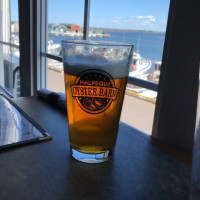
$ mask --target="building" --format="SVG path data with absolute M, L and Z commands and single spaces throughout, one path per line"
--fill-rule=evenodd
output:
M 82 29 L 83 31 L 82 27 L 76 24 L 48 24 L 48 32 L 51 34 L 57 34 L 55 35 L 64 34 L 69 32 L 78 33 L 82 33 Z
M 75 24 L 70 26 L 69 25 L 69 30 L 72 32 L 82 32 L 82 27 L 78 26 L 80 25 Z
M 11 32 L 14 33 L 19 33 L 19 22 L 11 22 Z

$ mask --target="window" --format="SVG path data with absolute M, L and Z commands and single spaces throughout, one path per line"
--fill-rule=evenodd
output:
M 18 4 L 18 0 L 2 0 L 0 3 L 0 7 L 2 11 L 0 14 L 0 72 L 1 70 L 0 77 L 0 85 L 6 90 L 13 96 L 15 97 L 19 97 L 21 95 L 20 90 L 20 74 L 19 61 L 20 57 L 19 50 L 19 35 Z
M 61 56 L 61 41 L 68 39 L 83 39 L 83 31 L 84 9 L 84 0 L 70 1 L 61 1 L 58 3 L 54 0 L 49 0 L 48 15 L 48 45 L 47 49 L 48 53 L 57 56 Z M 64 87 L 64 83 L 63 66 L 62 62 L 52 59 L 48 59 L 48 89 L 58 92 L 65 92 Z
M 169 0 L 161 1 L 156 0 L 146 1 L 145 0 L 139 1 L 132 0 L 126 2 L 118 0 L 112 0 L 108 1 L 104 0 L 100 1 L 91 0 L 90 14 L 89 35 L 89 40 L 98 40 L 126 42 L 134 44 L 134 52 L 130 68 L 129 77 L 133 78 L 127 85 L 126 93 L 121 118 L 121 120 L 147 133 L 151 134 L 156 100 L 157 94 L 156 89 L 152 90 L 147 86 L 150 84 L 157 85 L 151 82 L 158 83 L 164 43 L 167 20 L 169 5 Z M 140 79 L 143 87 L 135 83 L 134 78 Z
M 64 92 L 64 80 L 62 68 L 63 68 L 61 54 L 61 40 L 70 39 L 83 39 L 83 30 L 88 30 L 87 34 L 87 38 L 91 40 L 104 40 L 134 43 L 135 46 L 133 58 L 130 69 L 130 78 L 127 87 L 121 119 L 123 121 L 133 126 L 150 134 L 152 128 L 157 91 L 157 85 L 159 78 L 161 63 L 169 5 L 169 0 L 161 2 L 159 0 L 145 1 L 129 1 L 125 3 L 119 0 L 112 0 L 108 1 L 104 0 L 100 1 L 90 0 L 88 5 L 90 6 L 88 18 L 84 18 L 84 11 L 85 1 L 80 1 L 76 2 L 70 1 L 60 2 L 58 5 L 55 0 L 49 0 L 48 15 L 48 53 L 44 55 L 48 58 L 48 89 L 59 92 Z M 89 21 L 88 27 L 83 27 L 84 21 L 82 20 Z M 57 14 L 59 10 L 59 15 Z
M 126 4 L 122 1 L 118 0 L 112 0 L 108 1 L 104 0 L 100 1 L 91 0 L 90 17 L 90 23 L 89 38 L 92 40 L 105 40 L 134 43 L 134 52 L 132 65 L 130 71 L 130 76 L 131 76 L 143 79 L 153 80 L 158 82 L 157 78 L 152 70 L 159 70 L 153 65 L 159 65 L 162 58 L 163 47 L 164 43 L 168 12 L 169 4 L 169 0 L 166 0 L 161 2 L 157 0 L 145 1 L 146 0 L 138 1 L 127 1 Z
M 99 1 L 91 0 L 64 1 L 46 0 L 29 1 L 17 0 L 0 0 L 0 85 L 10 92 L 14 96 L 20 95 L 25 96 L 36 95 L 37 90 L 43 87 L 47 87 L 47 82 L 48 72 L 46 63 L 49 61 L 56 65 L 62 63 L 62 58 L 56 53 L 49 54 L 47 42 L 50 41 L 49 46 L 52 45 L 52 38 L 48 37 L 47 32 L 54 34 L 56 29 L 53 24 L 70 24 L 78 25 L 79 29 L 75 26 L 72 30 L 73 34 L 69 38 L 85 38 L 95 39 L 98 31 L 98 40 L 108 39 L 109 40 L 117 34 L 121 34 L 120 39 L 122 41 L 135 43 L 135 53 L 139 52 L 140 56 L 148 60 L 153 61 L 154 70 L 151 74 L 150 79 L 146 80 L 133 76 L 128 79 L 131 88 L 131 92 L 137 93 L 135 99 L 138 101 L 145 98 L 147 99 L 146 103 L 150 103 L 148 97 L 152 98 L 153 93 L 150 91 L 158 92 L 154 121 L 153 136 L 165 141 L 181 146 L 188 150 L 188 146 L 192 150 L 193 135 L 190 133 L 194 130 L 192 120 L 195 115 L 195 76 L 199 73 L 195 71 L 199 65 L 199 43 L 198 39 L 199 33 L 198 18 L 199 20 L 198 4 L 197 0 L 192 3 L 185 1 L 156 0 L 146 1 L 127 0 L 126 3 L 120 0 Z M 131 113 L 131 116 L 126 118 L 136 121 L 132 115 L 139 117 L 137 124 L 130 124 L 136 127 L 139 122 L 146 124 L 145 118 L 150 119 L 143 110 L 136 110 L 134 106 L 142 108 L 143 104 L 138 106 L 135 100 L 128 108 L 129 113 L 122 113 L 122 121 L 124 116 Z M 160 56 L 162 57 L 162 47 L 165 36 L 165 30 L 168 12 L 169 2 L 170 1 L 169 17 L 164 51 L 163 63 L 161 63 Z M 11 36 L 17 34 L 17 26 L 13 25 L 18 19 L 18 13 L 19 17 L 20 35 L 20 56 L 18 52 L 19 46 L 16 38 Z M 158 49 L 148 45 L 150 44 L 147 35 L 155 36 L 153 44 L 160 45 Z M 131 71 L 135 71 L 137 63 L 134 58 Z M 135 34 L 135 41 L 130 41 L 130 34 Z M 20 61 L 20 69 L 17 61 L 12 57 L 17 56 Z M 47 20 L 48 1 L 49 3 L 49 20 Z M 61 27 L 60 32 L 62 33 L 67 30 Z M 178 130 L 170 130 L 175 126 Z M 84 7 L 89 9 L 84 13 Z M 53 40 L 53 44 L 60 43 Z M 128 16 L 119 16 L 123 13 Z M 126 101 L 126 95 L 124 106 L 127 106 Z M 144 52 L 145 47 L 149 52 Z M 51 84 L 57 85 L 52 80 Z M 128 100 L 133 97 L 128 95 Z M 53 25 L 49 28 L 48 23 Z M 180 126 L 175 125 L 181 122 Z M 124 29 L 129 29 L 125 33 Z M 155 33 L 155 31 L 161 32 L 163 33 Z M 20 83 L 20 88 L 16 86 Z M 16 72 L 13 77 L 13 71 Z M 159 89 L 157 83 L 159 80 Z M 152 107 L 152 116 L 154 111 Z M 139 61 L 140 67 L 142 62 Z M 149 93 L 144 97 L 145 93 Z M 63 88 L 58 86 L 59 89 Z M 185 112 L 191 110 L 191 112 Z
M 153 136 L 165 141 L 181 146 L 188 150 L 192 149 L 193 139 L 191 132 L 193 132 L 193 121 L 195 114 L 195 78 L 198 73 L 196 70 L 199 65 L 199 36 L 199 27 L 197 23 L 199 18 L 198 5 L 198 1 L 196 0 L 193 3 L 185 1 L 156 0 L 146 1 L 127 0 L 126 3 L 120 0 L 101 1 L 89 0 L 70 1 L 40 0 L 34 1 L 12 0 L 0 0 L 0 85 L 15 96 L 21 95 L 24 96 L 36 95 L 38 88 L 47 87 L 48 69 L 46 63 L 51 61 L 55 65 L 62 65 L 62 58 L 55 52 L 48 53 L 48 41 L 50 41 L 49 46 L 52 46 L 52 39 L 48 37 L 47 32 L 54 34 L 56 29 L 54 25 L 72 24 L 79 26 L 71 27 L 72 34 L 69 38 L 86 38 L 102 40 L 112 39 L 117 40 L 116 34 L 121 34 L 120 41 L 131 42 L 135 42 L 135 54 L 139 53 L 144 60 L 138 62 L 140 66 L 151 61 L 153 64 L 153 69 L 147 81 L 141 77 L 137 78 L 135 74 L 137 64 L 137 60 L 133 58 L 132 69 L 129 70 L 135 73 L 128 80 L 130 96 L 125 97 L 124 111 L 128 107 L 128 113 L 122 113 L 122 120 L 140 129 L 150 133 L 152 124 L 155 104 L 152 102 L 150 109 L 150 115 L 146 114 L 143 104 L 138 105 L 136 101 L 146 99 L 143 103 L 149 104 L 152 99 L 157 101 L 156 105 L 153 130 L 152 132 Z M 17 15 L 19 14 L 20 38 L 20 57 L 18 52 L 19 45 L 15 39 L 10 37 L 18 28 L 11 28 L 11 24 L 18 21 Z M 166 39 L 164 34 L 167 20 L 169 1 L 170 5 Z M 145 125 L 149 123 L 147 131 L 138 126 L 139 122 Z M 162 56 L 163 41 L 165 40 L 164 53 L 162 63 L 159 57 Z M 53 80 L 49 83 L 63 90 L 64 87 L 60 87 Z M 20 69 L 17 62 L 12 58 L 17 55 L 20 62 Z M 130 105 L 126 104 L 126 100 L 133 99 L 133 94 L 135 99 Z M 130 41 L 130 35 L 136 34 L 134 41 Z M 62 34 L 68 30 L 61 27 L 59 30 Z M 47 19 L 48 2 L 49 4 L 49 22 Z M 134 123 L 126 121 L 123 116 L 128 119 L 132 119 Z M 154 48 L 154 43 L 161 48 Z M 158 91 L 157 99 L 153 96 Z M 53 41 L 53 45 L 60 41 Z M 149 35 L 152 41 L 150 46 Z M 20 88 L 16 87 L 20 82 Z M 136 122 L 135 116 L 139 117 Z M 178 129 L 172 130 L 173 126 Z M 53 25 L 48 27 L 48 23 Z M 148 120 L 151 115 L 152 120 Z M 130 114 L 131 113 L 130 117 L 125 117 Z M 157 83 L 159 80 L 159 88 Z M 68 37 L 66 34 L 64 38 Z

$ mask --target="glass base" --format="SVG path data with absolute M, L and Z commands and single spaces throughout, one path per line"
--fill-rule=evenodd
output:
M 107 161 L 108 159 L 112 157 L 113 152 L 109 150 L 105 151 L 104 153 L 94 154 L 89 154 L 80 152 L 72 148 L 71 149 L 71 153 L 72 157 L 79 161 L 86 163 L 99 163 Z

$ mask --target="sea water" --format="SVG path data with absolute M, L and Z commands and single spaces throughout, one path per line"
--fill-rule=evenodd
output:
M 138 32 L 105 32 L 111 35 L 109 36 L 111 37 L 101 37 L 103 38 L 95 37 L 88 38 L 91 40 L 96 40 L 113 41 L 124 42 L 133 43 L 135 47 L 134 46 L 134 51 L 138 51 L 143 58 L 149 59 L 153 61 L 161 61 L 162 59 L 163 49 L 164 45 L 165 33 L 158 33 Z M 81 39 L 81 37 L 71 37 L 59 36 L 49 35 L 49 40 L 53 40 L 54 43 L 59 43 L 60 45 L 62 40 L 71 39 Z

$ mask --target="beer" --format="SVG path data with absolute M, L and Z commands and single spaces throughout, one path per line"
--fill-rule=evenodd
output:
M 81 108 L 76 100 L 73 96 L 71 87 L 74 83 L 77 77 L 69 74 L 65 73 L 65 77 L 66 95 L 67 101 L 68 121 L 70 141 L 71 147 L 81 152 L 85 153 L 96 154 L 104 152 L 108 150 L 112 151 L 116 141 L 119 123 L 122 106 L 127 79 L 127 77 L 116 79 L 114 79 L 116 89 L 119 88 L 118 94 L 116 100 L 112 102 L 110 106 L 103 112 L 95 114 L 93 114 L 86 112 Z M 86 81 L 84 86 L 87 86 L 91 83 Z
M 117 137 L 122 106 L 129 69 L 130 60 L 133 46 L 129 44 L 125 44 L 109 42 L 93 41 L 62 41 L 62 49 L 64 69 L 66 96 L 67 104 L 68 124 L 71 153 L 74 158 L 80 161 L 90 163 L 97 163 L 106 161 L 113 153 Z

